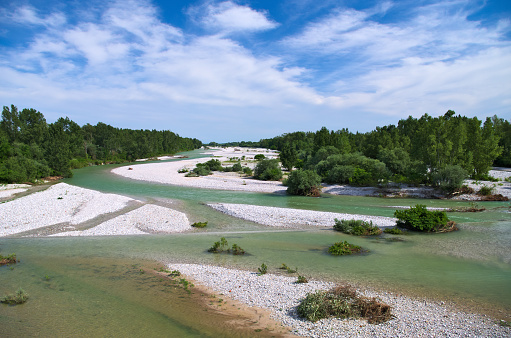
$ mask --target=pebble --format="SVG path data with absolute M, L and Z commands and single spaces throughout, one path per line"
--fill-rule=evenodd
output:
M 250 205 L 242 204 L 229 204 L 213 203 L 207 205 L 217 210 L 231 216 L 269 226 L 286 227 L 296 228 L 305 225 L 331 227 L 335 224 L 335 219 L 343 220 L 362 220 L 367 222 L 371 222 L 378 227 L 391 227 L 396 225 L 396 218 L 387 217 L 328 212 L 324 212 L 308 210 Z
M 358 290 L 362 296 L 376 297 L 381 301 L 392 306 L 395 318 L 382 324 L 368 324 L 365 320 L 355 319 L 342 320 L 334 318 L 324 319 L 314 323 L 304 320 L 298 316 L 296 308 L 306 295 L 317 290 L 329 290 L 335 285 L 329 282 L 315 281 L 299 284 L 295 283 L 297 278 L 270 274 L 259 275 L 253 272 L 208 265 L 172 263 L 168 265 L 170 270 L 177 270 L 186 276 L 222 295 L 239 301 L 249 306 L 254 306 L 271 310 L 272 318 L 291 328 L 296 335 L 308 337 L 479 337 L 511 337 L 511 328 L 498 325 L 495 321 L 485 316 L 457 311 L 453 306 L 423 299 L 414 299 L 400 295 L 369 290 Z

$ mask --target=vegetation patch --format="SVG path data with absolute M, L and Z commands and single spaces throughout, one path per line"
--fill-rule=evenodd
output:
M 18 262 L 16 258 L 16 254 L 12 253 L 14 254 L 7 255 L 9 256 L 4 256 L 0 255 L 0 265 L 4 265 L 15 264 Z
M 258 271 L 259 275 L 263 275 L 267 273 L 268 266 L 267 268 L 267 266 L 264 262 L 263 264 L 262 262 L 261 267 L 258 268 Z
M 322 188 L 321 183 L 321 178 L 318 174 L 311 170 L 302 170 L 298 169 L 291 172 L 288 178 L 285 183 L 287 186 L 287 193 L 293 195 L 299 195 L 313 197 L 319 197 Z
M 310 321 L 315 322 L 321 319 L 332 317 L 344 319 L 349 318 L 364 318 L 371 324 L 380 324 L 393 318 L 390 306 L 381 302 L 375 298 L 369 298 L 357 295 L 357 292 L 349 285 L 344 286 L 340 286 L 328 291 L 318 291 L 314 293 L 309 293 L 297 308 L 298 314 L 302 317 Z
M 402 230 L 396 227 L 392 227 L 394 228 L 386 228 L 383 232 L 388 234 L 397 235 L 402 235 L 406 233 Z
M 5 295 L 2 299 L 1 297 L 0 302 L 5 304 L 12 305 L 16 305 L 25 303 L 28 299 L 29 297 L 27 293 L 20 287 L 16 292 L 15 294 Z
M 207 250 L 209 251 L 207 252 L 218 253 L 227 253 L 235 255 L 244 255 L 245 251 L 239 246 L 237 244 L 233 244 L 231 249 L 228 244 L 228 243 L 225 237 L 221 237 L 220 241 L 214 242 L 213 246 Z
M 190 225 L 193 227 L 199 228 L 203 228 L 207 226 L 208 222 L 207 221 L 205 222 L 196 222 Z
M 332 255 L 338 256 L 343 255 L 351 255 L 351 254 L 363 252 L 362 248 L 359 246 L 352 244 L 351 244 L 346 241 L 342 242 L 340 242 L 336 243 L 328 248 L 328 252 Z
M 361 220 L 338 220 L 336 217 L 334 226 L 334 230 L 342 232 L 348 234 L 359 236 L 363 236 L 378 235 L 382 233 L 382 230 L 377 227 L 373 225 L 372 221 L 368 222 Z
M 306 277 L 299 275 L 297 278 L 296 284 L 297 282 L 297 284 L 304 283 L 308 283 L 308 279 Z
M 416 204 L 418 205 L 407 210 L 395 210 L 394 216 L 398 218 L 397 225 L 400 227 L 415 231 L 428 232 L 448 232 L 458 230 L 454 222 L 449 220 L 445 212 L 443 211 L 428 211 L 425 205 Z

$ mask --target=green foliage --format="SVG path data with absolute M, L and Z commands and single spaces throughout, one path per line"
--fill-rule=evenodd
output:
M 243 173 L 248 176 L 252 176 L 253 173 L 251 168 L 247 167 L 243 167 Z
M 366 222 L 362 220 L 338 220 L 336 217 L 334 226 L 334 230 L 339 231 L 344 233 L 358 236 L 362 236 L 379 235 L 382 231 L 377 226 L 373 226 L 373 222 Z
M 218 253 L 230 253 L 234 255 L 241 255 L 245 254 L 245 252 L 241 247 L 236 244 L 233 244 L 231 249 L 229 248 L 228 243 L 225 237 L 221 237 L 220 241 L 214 242 L 213 246 L 207 250 L 209 251 L 207 252 Z
M 440 232 L 449 231 L 453 225 L 448 218 L 446 213 L 443 211 L 428 211 L 425 205 L 416 204 L 418 205 L 407 210 L 395 210 L 394 216 L 398 218 L 397 225 L 404 228 L 411 230 L 425 232 Z
M 329 170 L 325 181 L 330 184 L 348 184 L 354 175 L 355 173 L 355 167 L 351 165 L 336 165 L 331 169 Z
M 462 187 L 464 180 L 468 177 L 467 173 L 461 166 L 457 165 L 449 165 L 444 168 L 440 169 L 437 173 L 433 175 L 432 181 L 434 186 L 438 187 L 443 190 L 450 193 L 451 193 Z
M 261 267 L 258 268 L 259 275 L 263 275 L 267 273 L 267 266 L 264 262 L 263 264 L 262 262 Z
M 280 166 L 279 161 L 275 159 L 270 159 L 268 160 L 262 159 L 256 166 L 254 170 L 254 178 L 261 180 L 269 180 L 276 181 L 281 179 L 283 175 Z
M 23 109 L 20 113 L 15 106 L 3 108 L 0 124 L 0 182 L 33 182 L 38 179 L 51 175 L 60 175 L 69 178 L 72 174 L 71 169 L 81 168 L 89 164 L 120 163 L 136 159 L 171 154 L 181 151 L 196 149 L 201 147 L 202 143 L 196 139 L 182 138 L 169 131 L 118 129 L 100 122 L 95 126 L 88 124 L 81 127 L 68 118 L 60 118 L 52 124 L 47 124 L 44 115 L 34 109 Z
M 301 283 L 308 283 L 308 279 L 304 276 L 299 275 L 297 278 L 297 279 L 296 283 L 300 284 Z
M 494 191 L 495 186 L 487 186 L 485 185 L 480 188 L 477 193 L 478 195 L 487 196 L 492 195 Z
M 3 265 L 16 264 L 17 262 L 16 254 L 12 253 L 14 254 L 7 255 L 9 256 L 4 256 L 0 255 L 0 265 Z
M 362 247 L 352 244 L 351 244 L 346 241 L 342 242 L 338 242 L 328 248 L 328 252 L 332 255 L 338 256 L 343 255 L 350 255 L 354 253 L 358 253 L 362 251 Z
M 199 228 L 203 228 L 207 226 L 208 222 L 207 221 L 205 222 L 196 222 L 190 225 L 193 227 Z
M 357 295 L 356 291 L 349 286 L 340 286 L 328 291 L 317 291 L 314 293 L 309 293 L 306 297 L 297 307 L 297 311 L 300 316 L 310 321 L 315 322 L 321 319 L 332 317 L 344 319 L 347 318 L 365 318 L 371 324 L 381 323 L 392 319 L 391 307 L 381 302 L 374 298 L 368 298 Z
M 292 195 L 296 195 L 309 196 L 316 197 L 320 195 L 321 187 L 321 180 L 320 176 L 311 170 L 302 170 L 298 169 L 291 172 L 286 182 L 287 186 L 287 193 Z
M 263 160 L 266 158 L 265 155 L 261 154 L 258 154 L 254 156 L 254 159 L 258 161 Z
M 15 294 L 6 295 L 2 298 L 0 298 L 0 303 L 4 303 L 10 305 L 17 305 L 25 303 L 28 299 L 29 297 L 27 293 L 20 287 L 16 292 Z
M 392 227 L 394 228 L 385 228 L 383 232 L 388 234 L 397 235 L 401 235 L 405 234 L 404 231 L 396 227 Z

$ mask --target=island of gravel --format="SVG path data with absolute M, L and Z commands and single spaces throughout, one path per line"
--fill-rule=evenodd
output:
M 222 162 L 229 161 L 234 158 L 245 159 L 241 161 L 242 165 L 254 168 L 256 164 L 254 157 L 259 154 L 263 154 L 267 159 L 278 158 L 278 153 L 272 150 L 262 149 L 226 147 L 228 148 L 213 148 L 204 153 L 212 156 L 204 158 L 156 163 L 147 163 L 121 167 L 113 169 L 112 173 L 131 179 L 196 188 L 283 194 L 288 189 L 279 181 L 263 181 L 250 178 L 238 173 L 228 172 L 215 172 L 211 175 L 198 177 L 186 177 L 184 172 L 178 171 L 192 170 L 197 164 L 206 162 L 213 157 Z M 430 187 L 418 187 L 408 186 L 390 187 L 383 189 L 372 187 L 355 187 L 347 185 L 323 185 L 322 193 L 337 195 L 368 196 L 380 196 L 385 193 L 389 196 L 427 198 L 438 197 L 442 195 Z M 466 185 L 476 191 L 485 186 L 494 187 L 494 194 L 500 194 L 511 199 L 511 182 L 504 181 L 497 184 L 487 181 L 466 180 Z M 496 178 L 503 179 L 511 177 L 511 170 L 500 168 L 500 170 L 491 170 L 489 174 Z M 462 194 L 453 199 L 466 200 L 477 200 L 483 198 L 474 194 Z
M 48 189 L 25 196 L 0 204 L 0 237 L 17 235 L 18 236 L 95 236 L 118 235 L 139 235 L 155 233 L 170 233 L 187 231 L 193 229 L 185 214 L 169 208 L 152 204 L 146 204 L 128 197 L 114 194 L 107 194 L 62 183 L 58 183 L 49 187 Z

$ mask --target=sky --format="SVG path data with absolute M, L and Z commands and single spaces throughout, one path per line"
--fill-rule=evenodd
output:
M 482 119 L 495 115 L 508 120 L 511 116 L 511 0 L 444 0 L 363 1 L 321 0 L 172 1 L 160 0 L 0 0 L 0 105 L 35 109 L 43 113 L 49 123 L 66 116 L 80 125 L 102 122 L 120 128 L 170 130 L 184 137 L 194 137 L 204 142 L 255 141 L 297 131 L 315 131 L 324 126 L 331 130 L 347 129 L 353 132 L 366 132 L 411 116 L 440 116 L 450 109 L 461 115 Z

